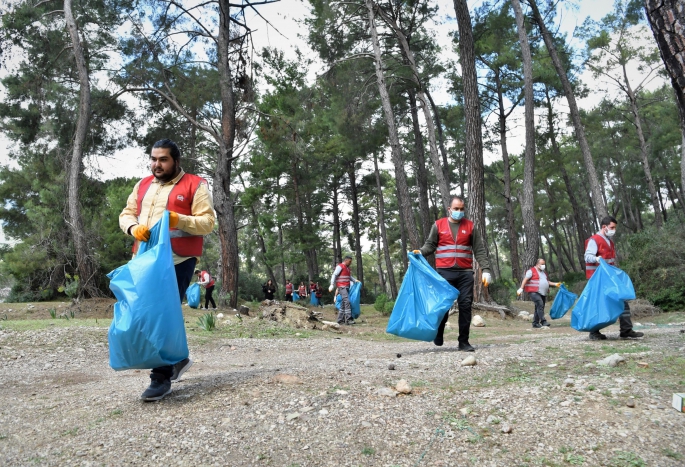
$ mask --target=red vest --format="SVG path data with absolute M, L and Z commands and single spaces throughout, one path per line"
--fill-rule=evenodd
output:
M 348 266 L 343 263 L 338 264 L 342 269 L 339 276 L 337 278 L 336 287 L 349 287 L 351 279 L 351 272 Z
M 206 180 L 198 176 L 190 174 L 184 174 L 182 178 L 178 181 L 172 189 L 167 200 L 166 209 L 184 215 L 192 215 L 192 204 L 195 194 L 202 183 L 207 184 Z M 203 236 L 199 235 L 192 235 L 175 228 L 171 228 L 170 233 L 172 250 L 176 255 L 184 257 L 197 257 L 202 256 L 203 246 Z M 140 216 L 142 208 L 142 201 L 154 178 L 153 174 L 145 178 L 140 182 L 137 195 L 137 216 Z M 133 252 L 135 253 L 138 248 L 138 241 L 134 241 Z
M 286 296 L 287 295 L 291 295 L 293 291 L 293 287 L 292 283 L 288 283 L 290 284 L 286 284 L 285 289 Z
M 585 246 L 586 250 L 590 239 L 594 240 L 597 246 L 597 255 L 604 259 L 609 264 L 613 266 L 615 263 L 616 254 L 614 242 L 612 240 L 609 245 L 606 240 L 600 234 L 596 234 L 585 241 Z M 586 263 L 585 270 L 586 268 L 586 278 L 590 279 L 599 265 L 599 263 Z
M 473 264 L 472 238 L 473 226 L 473 222 L 464 218 L 459 222 L 456 242 L 452 235 L 448 218 L 447 217 L 437 220 L 435 224 L 438 230 L 438 245 L 435 253 L 436 263 L 436 268 L 440 268 L 444 269 L 449 268 L 456 267 L 460 269 L 471 269 Z
M 205 285 L 204 286 L 206 289 L 215 285 L 215 281 L 207 271 L 201 271 L 201 279 L 204 280 L 204 277 L 206 273 L 209 277 L 209 283 Z
M 310 284 L 310 291 L 311 293 L 315 293 L 317 291 L 317 287 L 316 284 L 312 284 L 314 283 Z
M 303 296 L 306 295 L 306 287 L 303 285 L 299 287 L 298 290 L 299 295 Z
M 524 291 L 530 293 L 532 292 L 537 293 L 539 292 L 539 277 L 540 277 L 539 273 L 543 274 L 547 277 L 545 272 L 539 271 L 535 266 L 530 269 L 532 272 L 532 277 L 529 279 L 524 288 Z

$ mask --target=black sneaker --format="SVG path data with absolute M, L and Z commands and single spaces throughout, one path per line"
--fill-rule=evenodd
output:
M 632 329 L 629 331 L 620 333 L 620 338 L 624 339 L 633 338 L 639 338 L 644 336 L 644 334 L 645 333 L 633 331 Z
M 174 382 L 178 381 L 185 372 L 192 366 L 193 362 L 191 359 L 187 358 L 173 365 L 173 372 L 170 381 Z
M 348 325 L 352 325 L 356 324 L 355 320 L 353 319 L 349 319 L 347 322 Z
M 538 329 L 543 327 L 544 326 L 538 323 L 534 323 L 533 322 L 532 327 Z
M 458 348 L 459 351 L 470 352 L 475 352 L 475 348 L 472 346 L 467 342 L 468 343 L 459 343 Z
M 441 346 L 445 343 L 444 342 L 443 334 L 439 333 L 436 337 L 433 342 L 436 346 Z
M 603 334 L 598 331 L 594 331 L 596 332 L 591 332 L 589 335 L 589 339 L 592 340 L 606 340 L 607 338 L 607 336 Z
M 545 321 L 544 321 L 540 324 L 544 327 L 549 327 L 551 326 L 549 322 Z
M 150 385 L 141 396 L 142 401 L 156 401 L 161 399 L 171 392 L 171 381 L 163 377 L 164 376 L 150 375 L 151 383 Z

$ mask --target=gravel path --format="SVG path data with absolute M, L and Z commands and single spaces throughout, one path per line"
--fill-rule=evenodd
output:
M 106 329 L 93 327 L 52 328 L 27 331 L 0 330 L 0 465 L 83 465 L 358 466 L 522 466 L 526 465 L 685 466 L 685 416 L 670 407 L 672 392 L 685 392 L 685 339 L 677 327 L 651 328 L 641 341 L 620 341 L 612 326 L 608 342 L 589 342 L 586 336 L 569 329 L 559 332 L 531 332 L 527 327 L 484 345 L 475 340 L 477 366 L 459 366 L 466 355 L 456 351 L 456 342 L 448 341 L 443 349 L 424 343 L 384 339 L 366 340 L 316 331 L 312 337 L 281 339 L 211 339 L 191 337 L 191 356 L 197 362 L 162 402 L 144 403 L 137 399 L 149 382 L 146 371 L 114 372 L 109 368 Z M 614 353 L 622 354 L 628 362 L 614 368 L 597 366 L 595 361 Z M 413 387 L 411 394 L 380 395 L 403 378 Z

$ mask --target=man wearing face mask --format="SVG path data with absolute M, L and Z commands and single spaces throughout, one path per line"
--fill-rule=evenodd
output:
M 549 282 L 545 269 L 545 259 L 539 258 L 535 266 L 531 268 L 527 271 L 520 288 L 517 291 L 517 295 L 521 295 L 524 291 L 528 293 L 530 298 L 535 305 L 534 317 L 532 327 L 537 328 L 547 327 L 551 325 L 546 320 L 544 316 L 544 310 L 546 298 L 550 285 L 559 287 L 561 283 L 555 283 Z
M 459 327 L 458 350 L 472 352 L 476 350 L 469 344 L 469 334 L 472 315 L 473 287 L 474 283 L 473 260 L 474 256 L 483 270 L 482 279 L 484 285 L 488 286 L 491 281 L 490 266 L 484 241 L 474 227 L 473 222 L 465 218 L 465 203 L 463 197 L 455 196 L 451 199 L 450 207 L 447 211 L 448 216 L 440 219 L 435 222 L 423 247 L 419 250 L 414 250 L 413 253 L 425 256 L 435 253 L 437 272 L 454 287 L 460 292 L 457 300 L 459 309 Z M 439 327 L 437 336 L 434 341 L 435 345 L 442 346 L 444 329 L 449 317 L 447 312 Z
M 600 224 L 601 230 L 596 234 L 586 240 L 584 257 L 586 262 L 586 278 L 590 279 L 598 266 L 600 258 L 604 259 L 607 263 L 613 266 L 617 266 L 617 262 L 615 246 L 613 239 L 616 231 L 617 222 L 615 218 L 608 216 L 602 219 Z M 642 332 L 634 332 L 628 303 L 624 301 L 624 311 L 619 318 L 620 332 L 620 337 L 624 339 L 631 338 L 638 338 L 644 335 Z M 608 338 L 598 330 L 590 333 L 588 337 L 592 340 L 604 340 Z

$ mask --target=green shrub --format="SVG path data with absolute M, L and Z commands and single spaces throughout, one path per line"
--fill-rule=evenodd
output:
M 500 305 L 510 306 L 513 298 L 515 297 L 515 293 L 518 287 L 511 279 L 499 278 L 488 285 L 488 291 L 491 301 L 493 301 Z
M 203 315 L 198 318 L 198 326 L 203 329 L 207 331 L 213 331 L 216 326 L 216 318 L 214 314 L 210 312 Z
M 640 232 L 625 236 L 617 243 L 621 256 L 619 266 L 629 274 L 636 289 L 637 296 L 648 300 L 665 311 L 685 310 L 685 229 L 677 221 L 673 220 L 664 225 L 662 229 L 658 230 L 654 227 L 650 227 Z
M 384 308 L 382 314 L 386 316 L 389 316 L 392 312 L 395 302 L 396 301 L 388 301 L 384 304 Z
M 386 294 L 379 294 L 376 298 L 376 299 L 374 303 L 374 309 L 379 312 L 383 313 L 385 309 L 385 305 L 388 299 L 388 298 Z

